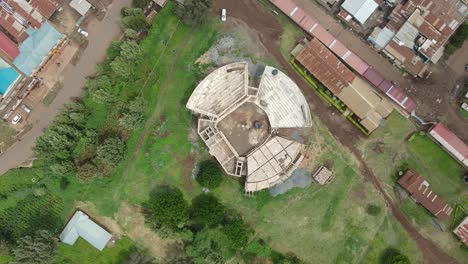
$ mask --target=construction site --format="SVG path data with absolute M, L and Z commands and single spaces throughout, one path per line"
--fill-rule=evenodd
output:
M 289 133 L 291 129 L 311 128 L 312 124 L 311 114 L 307 101 L 299 88 L 287 75 L 272 67 L 267 66 L 259 69 L 253 78 L 249 79 L 248 63 L 243 62 L 229 64 L 217 69 L 210 74 L 197 86 L 189 99 L 187 106 L 198 117 L 197 132 L 209 149 L 209 153 L 216 158 L 227 174 L 236 177 L 246 177 L 245 184 L 245 192 L 250 193 L 273 187 L 289 178 L 304 158 L 303 153 L 304 145 L 297 141 L 282 129 L 288 128 Z

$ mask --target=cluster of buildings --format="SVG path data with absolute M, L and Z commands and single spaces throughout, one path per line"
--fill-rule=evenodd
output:
M 425 77 L 428 72 L 428 65 L 431 63 L 437 63 L 442 57 L 444 53 L 444 48 L 449 39 L 464 22 L 468 15 L 468 8 L 466 4 L 460 0 L 409 0 L 404 3 L 397 4 L 391 13 L 386 24 L 381 27 L 376 27 L 368 39 L 374 46 L 389 58 L 399 67 L 404 69 L 415 77 Z
M 21 102 L 31 89 L 37 85 L 39 80 L 33 77 L 41 67 L 46 63 L 48 58 L 64 40 L 64 36 L 53 27 L 48 21 L 51 17 L 59 8 L 59 3 L 54 0 L 0 0 L 0 109 L 0 113 L 4 119 L 8 118 L 14 109 L 19 106 Z
M 350 24 L 355 28 L 370 26 L 373 30 L 366 40 L 398 67 L 418 78 L 425 78 L 430 72 L 429 65 L 437 63 L 442 57 L 444 53 L 444 48 L 450 38 L 464 22 L 468 15 L 468 9 L 466 0 L 346 0 L 342 2 L 337 0 L 319 0 L 326 6 L 338 9 L 337 16 Z M 369 22 L 374 14 L 379 18 L 375 21 Z
M 300 64 L 346 105 L 350 111 L 346 114 L 355 114 L 359 123 L 370 133 L 376 129 L 386 116 L 391 112 L 393 108 L 406 115 L 414 113 L 417 104 L 397 84 L 386 79 L 344 44 L 338 40 L 312 17 L 299 7 L 291 0 L 270 0 L 274 5 L 295 22 L 312 37 L 312 40 L 293 51 L 296 61 Z M 318 59 L 323 62 L 320 66 L 314 64 L 313 59 Z M 315 48 L 321 52 L 314 52 Z M 393 102 L 390 106 L 389 101 Z

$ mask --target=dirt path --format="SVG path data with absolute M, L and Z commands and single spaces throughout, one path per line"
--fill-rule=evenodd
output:
M 304 80 L 298 75 L 280 53 L 277 43 L 282 31 L 281 27 L 271 14 L 255 0 L 241 0 L 237 1 L 225 0 L 217 0 L 215 6 L 214 12 L 218 13 L 221 8 L 227 8 L 230 17 L 234 17 L 243 21 L 249 25 L 252 29 L 257 31 L 261 41 L 266 48 L 275 58 L 280 64 L 286 72 L 301 88 L 307 99 L 312 109 L 312 113 L 317 115 L 329 129 L 338 141 L 350 149 L 360 163 L 360 169 L 361 173 L 366 180 L 370 181 L 381 194 L 393 214 L 410 236 L 417 244 L 424 257 L 425 263 L 443 264 L 454 263 L 458 263 L 454 259 L 447 254 L 417 232 L 417 231 L 406 219 L 398 208 L 384 191 L 378 179 L 367 166 L 355 144 L 360 137 L 360 132 L 336 110 L 327 104 L 317 96 Z
M 63 73 L 63 82 L 64 86 L 60 91 L 52 103 L 47 107 L 41 104 L 34 109 L 29 118 L 31 124 L 33 124 L 33 128 L 24 135 L 21 140 L 5 151 L 0 157 L 0 175 L 4 174 L 8 170 L 16 167 L 28 160 L 33 154 L 32 149 L 37 137 L 43 134 L 44 129 L 47 128 L 64 104 L 70 101 L 71 98 L 80 96 L 86 80 L 86 77 L 92 75 L 95 71 L 95 65 L 102 61 L 106 54 L 106 50 L 110 43 L 120 35 L 120 28 L 119 24 L 121 7 L 131 5 L 131 0 L 119 0 L 110 5 L 105 18 L 101 21 L 96 21 L 89 28 L 89 42 L 88 47 L 84 52 L 76 66 L 69 64 Z

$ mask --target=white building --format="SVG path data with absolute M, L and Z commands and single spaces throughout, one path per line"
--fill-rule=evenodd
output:
M 373 0 L 345 0 L 341 7 L 347 12 L 355 18 L 360 24 L 364 24 L 367 20 L 377 8 L 378 4 Z
M 111 239 L 113 235 L 90 219 L 88 215 L 81 211 L 77 210 L 64 229 L 60 235 L 60 240 L 64 243 L 72 245 L 76 242 L 79 237 L 81 237 L 88 242 L 93 246 L 99 250 L 102 251 Z

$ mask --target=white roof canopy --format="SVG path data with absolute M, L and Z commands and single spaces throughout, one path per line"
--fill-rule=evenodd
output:
M 73 0 L 70 2 L 70 6 L 78 12 L 81 16 L 85 16 L 85 15 L 91 7 L 92 6 L 88 1 L 84 0 Z
M 341 7 L 354 17 L 359 23 L 364 24 L 367 20 L 377 8 L 378 4 L 373 0 L 346 0 L 342 5 Z
M 105 247 L 112 237 L 112 235 L 100 226 L 90 219 L 88 215 L 81 211 L 77 210 L 64 229 L 60 235 L 60 240 L 64 243 L 71 245 L 73 245 L 79 237 L 81 237 L 92 245 L 99 250 L 102 251 Z

